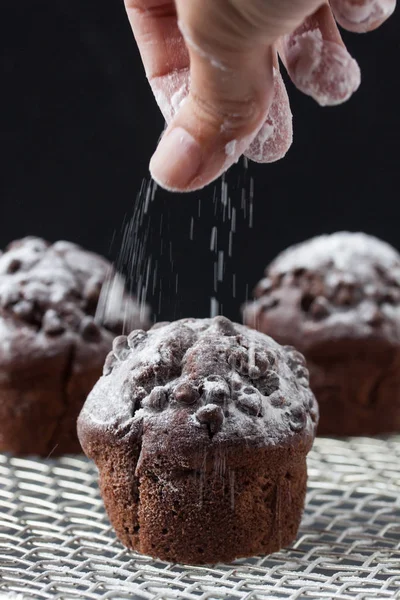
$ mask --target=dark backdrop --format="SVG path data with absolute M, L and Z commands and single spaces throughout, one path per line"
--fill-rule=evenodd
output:
M 288 245 L 319 233 L 342 229 L 363 230 L 376 235 L 400 248 L 399 221 L 399 140 L 400 134 L 398 64 L 400 56 L 400 11 L 378 31 L 364 36 L 345 35 L 350 50 L 362 66 L 363 86 L 348 104 L 337 108 L 323 109 L 290 87 L 296 140 L 286 160 L 267 166 L 250 165 L 247 171 L 241 163 L 226 178 L 231 210 L 236 207 L 236 231 L 232 236 L 232 254 L 229 258 L 229 235 L 233 223 L 221 201 L 221 185 L 212 186 L 200 194 L 181 196 L 157 192 L 139 226 L 130 225 L 138 192 L 147 172 L 148 162 L 164 124 L 147 86 L 121 0 L 30 1 L 2 2 L 0 84 L 1 162 L 0 247 L 15 238 L 34 233 L 54 241 L 63 237 L 118 260 L 122 244 L 127 251 L 119 262 L 129 274 L 133 254 L 138 262 L 133 283 L 148 270 L 147 294 L 159 319 L 210 314 L 210 299 L 214 297 L 228 316 L 239 318 L 239 306 L 260 276 L 266 263 Z M 214 267 L 218 254 L 210 250 L 211 228 L 218 227 L 217 247 L 220 263 L 224 263 L 224 276 L 214 289 Z M 253 228 L 240 206 L 250 209 L 251 177 L 254 181 Z

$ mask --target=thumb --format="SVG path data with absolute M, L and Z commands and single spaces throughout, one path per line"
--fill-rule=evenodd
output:
M 299 22 L 320 3 L 316 0 L 306 2 L 291 0 L 287 3 L 256 0 L 176 0 L 176 4 L 180 28 L 190 54 L 190 93 L 167 129 L 150 163 L 150 171 L 156 182 L 166 189 L 177 191 L 188 191 L 200 189 L 215 179 L 235 162 L 249 146 L 265 121 L 273 96 L 273 67 L 276 57 L 273 47 L 274 37 L 286 31 L 284 24 L 286 17 L 292 28 L 294 20 L 287 17 L 287 8 L 278 26 L 278 6 L 285 4 L 302 5 L 303 10 L 294 11 Z M 268 11 L 271 4 L 273 25 L 269 28 Z

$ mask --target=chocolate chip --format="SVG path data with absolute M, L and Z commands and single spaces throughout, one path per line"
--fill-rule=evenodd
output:
M 365 319 L 366 322 L 373 327 L 377 327 L 383 323 L 384 321 L 384 316 L 382 312 L 379 308 L 375 307 L 377 308 L 372 309 Z
M 262 400 L 260 394 L 257 389 L 247 386 L 242 391 L 237 398 L 237 406 L 244 412 L 252 416 L 262 416 Z
M 236 331 L 234 325 L 230 320 L 223 316 L 218 316 L 213 319 L 213 322 L 224 335 L 228 336 L 232 336 L 236 335 Z
M 316 404 L 316 401 L 313 393 L 310 390 L 308 398 L 305 399 L 305 407 L 309 410 L 313 408 Z
M 15 273 L 21 268 L 22 264 L 21 260 L 14 258 L 9 263 L 6 272 L 7 274 L 11 274 Z
M 221 377 L 220 377 L 216 375 L 211 375 L 207 377 L 207 381 L 212 382 L 217 382 L 221 380 Z
M 7 308 L 11 307 L 17 303 L 22 299 L 22 292 L 20 286 L 13 284 L 15 285 L 8 286 L 4 291 L 3 289 L 0 298 L 0 302 L 3 307 Z
M 285 346 L 284 348 L 286 351 L 288 356 L 287 359 L 288 364 L 292 370 L 296 369 L 298 365 L 306 366 L 307 365 L 305 357 L 293 347 L 291 346 Z
M 168 398 L 167 394 L 165 390 L 162 386 L 156 386 L 151 392 L 142 402 L 143 407 L 148 408 L 155 411 L 161 411 L 167 406 L 168 402 Z
M 278 375 L 274 372 L 269 372 L 267 376 L 263 379 L 257 380 L 257 387 L 261 393 L 265 396 L 269 396 L 273 393 L 279 389 L 280 384 L 280 380 Z
M 307 289 L 311 296 L 317 297 L 326 295 L 326 291 L 324 282 L 321 277 L 316 275 L 312 276 L 310 273 L 309 279 L 307 283 Z
M 242 389 L 243 393 L 248 395 L 251 394 L 255 393 L 257 390 L 254 388 L 248 386 Z
M 112 350 L 107 356 L 104 364 L 103 371 L 103 376 L 107 376 L 111 374 L 116 363 L 117 363 L 117 359 Z
M 341 281 L 337 286 L 334 292 L 333 297 L 333 301 L 340 306 L 350 306 L 356 302 L 356 288 L 354 283 L 349 282 L 345 281 Z
M 128 345 L 126 336 L 119 336 L 114 339 L 113 344 L 113 350 L 115 357 L 121 361 L 126 360 L 130 353 L 130 349 Z
M 277 394 L 275 394 L 270 397 L 269 401 L 272 406 L 276 408 L 281 408 L 287 405 L 286 399 L 282 396 Z
M 250 351 L 249 360 L 249 368 L 248 373 L 250 378 L 257 379 L 264 375 L 273 364 L 274 364 L 275 360 L 274 356 L 270 353 L 264 352 L 265 351 L 256 350 L 253 355 Z
M 305 293 L 302 297 L 300 303 L 301 308 L 303 312 L 308 313 L 315 299 L 315 296 L 309 293 Z
M 301 267 L 299 268 L 294 269 L 293 274 L 295 278 L 300 278 L 306 275 L 306 269 Z
M 69 303 L 63 305 L 60 309 L 60 315 L 67 328 L 76 331 L 80 331 L 82 319 L 82 314 L 80 310 L 76 306 L 74 303 Z
M 91 342 L 98 342 L 101 338 L 101 331 L 99 327 L 95 322 L 91 316 L 87 316 L 82 319 L 80 330 L 82 336 L 86 341 Z
M 33 302 L 26 300 L 22 300 L 12 305 L 11 308 L 14 314 L 18 317 L 30 323 L 36 323 L 36 308 Z
M 268 278 L 264 278 L 259 282 L 254 290 L 254 295 L 257 299 L 258 298 L 268 293 L 272 288 L 272 283 L 270 279 Z
M 65 327 L 56 311 L 52 309 L 46 311 L 43 317 L 42 323 L 42 327 L 45 333 L 50 336 L 54 336 L 61 335 L 65 331 Z
M 224 405 L 228 403 L 230 398 L 230 390 L 229 386 L 224 378 L 216 375 L 211 375 L 204 380 L 202 385 L 203 393 L 203 397 L 206 403 L 219 404 Z
M 318 422 L 319 414 L 318 408 L 316 402 L 315 401 L 309 411 L 310 416 L 313 423 L 317 423 Z
M 236 337 L 236 341 L 239 346 L 241 346 L 240 350 L 247 349 L 245 350 L 249 350 L 250 346 L 250 342 L 245 335 L 237 335 Z
M 275 308 L 280 304 L 280 300 L 278 298 L 270 297 L 263 297 L 260 301 L 260 310 L 263 312 L 267 312 Z
M 381 306 L 385 304 L 393 305 L 396 304 L 396 299 L 393 293 L 386 293 L 382 295 L 381 296 L 379 300 L 379 305 Z
M 271 281 L 273 287 L 276 288 L 280 286 L 282 282 L 282 281 L 286 275 L 286 273 L 269 273 L 269 278 Z
M 190 382 L 184 382 L 177 385 L 174 390 L 174 397 L 178 403 L 186 405 L 191 405 L 197 402 L 200 396 L 199 392 Z
M 130 399 L 134 407 L 134 410 L 138 410 L 143 402 L 147 395 L 146 390 L 142 387 L 136 387 L 136 382 L 133 377 L 126 382 L 127 388 L 130 388 L 131 392 L 130 395 Z
M 172 339 L 168 340 L 160 345 L 159 349 L 159 353 L 161 357 L 163 363 L 173 369 L 179 369 L 180 367 L 183 356 L 185 354 L 187 347 L 183 338 L 178 336 L 176 339 Z
M 242 388 L 242 382 L 241 378 L 236 375 L 236 377 L 232 378 L 230 382 L 231 388 L 236 391 Z
M 242 374 L 247 374 L 249 366 L 248 363 L 249 358 L 248 353 L 244 348 L 235 348 L 228 351 L 228 362 L 231 367 L 237 371 Z
M 323 297 L 319 295 L 312 303 L 309 310 L 310 314 L 316 319 L 322 319 L 330 315 L 330 311 L 329 302 Z
M 135 349 L 136 348 L 146 339 L 147 335 L 145 331 L 141 330 L 134 330 L 128 335 L 127 340 L 128 345 L 131 349 Z
M 209 404 L 202 407 L 197 411 L 195 416 L 200 424 L 207 426 L 210 436 L 211 436 L 217 433 L 221 430 L 224 420 L 224 415 L 221 407 L 214 404 Z
M 86 310 L 90 314 L 94 315 L 96 311 L 103 283 L 97 278 L 90 278 L 86 283 L 83 291 L 83 295 L 87 302 Z
M 262 374 L 266 373 L 269 368 L 274 365 L 276 361 L 275 356 L 271 352 L 261 351 L 257 351 L 255 355 L 255 364 L 260 370 Z
M 307 420 L 306 414 L 304 408 L 300 406 L 295 406 L 292 410 L 290 414 L 290 418 L 289 423 L 291 429 L 296 432 L 299 432 L 303 430 L 306 424 Z
M 309 372 L 307 368 L 301 365 L 298 365 L 294 372 L 298 378 L 300 384 L 306 387 L 308 387 L 309 381 Z
M 343 288 L 339 290 L 338 291 L 335 296 L 335 300 L 339 305 L 344 306 L 350 306 L 352 303 L 352 294 L 350 290 Z
M 258 379 L 261 375 L 260 369 L 257 367 L 253 365 L 249 367 L 248 373 L 250 378 L 253 379 Z

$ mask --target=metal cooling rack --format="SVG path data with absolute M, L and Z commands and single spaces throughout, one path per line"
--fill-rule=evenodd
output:
M 388 439 L 317 440 L 309 459 L 309 488 L 306 509 L 297 541 L 289 549 L 273 555 L 210 568 L 185 567 L 163 563 L 127 551 L 117 541 L 106 517 L 98 491 L 96 469 L 82 457 L 43 461 L 18 459 L 0 455 L 0 597 L 46 599 L 172 599 L 199 600 L 224 598 L 253 600 L 296 599 L 378 600 L 400 598 L 400 436 Z

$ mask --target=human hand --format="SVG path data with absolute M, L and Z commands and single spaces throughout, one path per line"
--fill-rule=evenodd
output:
M 331 0 L 330 4 L 320 0 L 125 0 L 126 8 L 152 90 L 168 126 L 150 163 L 150 171 L 156 182 L 166 189 L 177 191 L 190 191 L 202 188 L 223 173 L 244 154 L 256 162 L 273 162 L 284 156 L 292 142 L 292 117 L 285 87 L 279 71 L 278 53 L 295 85 L 322 105 L 334 105 L 346 101 L 361 83 L 359 67 L 346 50 L 335 22 L 353 32 L 365 32 L 376 28 L 392 14 L 397 0 Z

